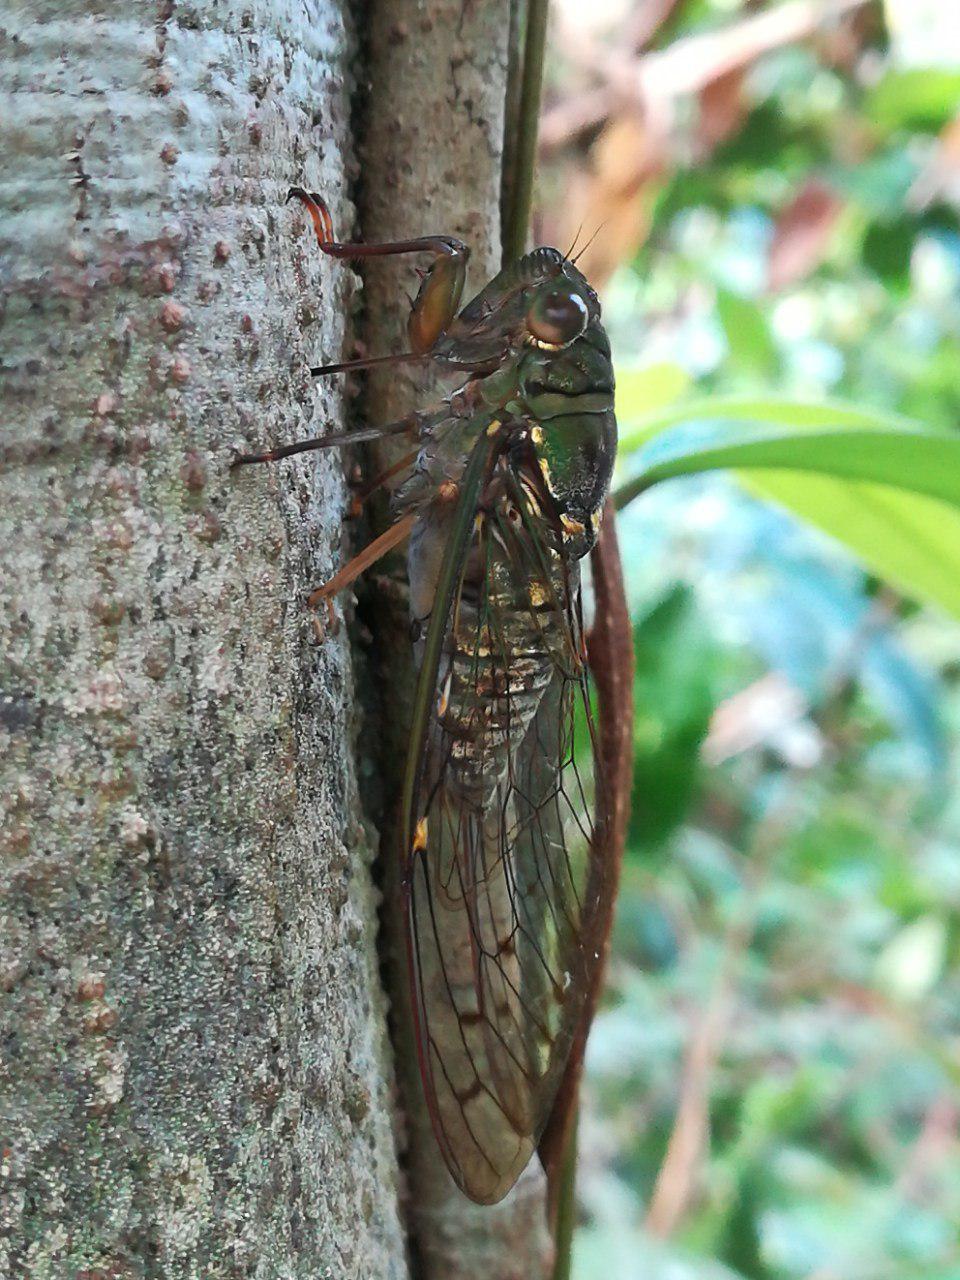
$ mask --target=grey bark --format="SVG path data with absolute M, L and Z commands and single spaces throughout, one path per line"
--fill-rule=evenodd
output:
M 376 910 L 360 796 L 381 821 L 387 868 L 397 866 L 392 820 L 412 676 L 402 575 L 374 574 L 367 605 L 373 644 L 360 658 L 380 708 L 354 771 L 355 679 L 345 631 L 317 646 L 301 596 L 342 561 L 343 464 L 327 454 L 230 474 L 230 446 L 251 448 L 346 424 L 337 385 L 312 385 L 306 366 L 340 354 L 356 276 L 316 254 L 301 210 L 281 205 L 291 180 L 326 193 L 339 229 L 353 222 L 343 197 L 356 175 L 349 108 L 357 50 L 334 0 L 44 2 L 0 10 L 3 109 L 0 529 L 0 802 L 3 806 L 0 926 L 0 1273 L 41 1277 L 405 1277 L 402 1209 L 422 1278 L 545 1276 L 549 1262 L 541 1175 L 535 1166 L 505 1205 L 483 1210 L 464 1201 L 443 1170 L 424 1110 L 404 1013 L 404 977 L 392 969 L 409 1178 L 398 1177 L 392 1129 L 392 1070 L 375 957 Z M 473 247 L 471 289 L 496 271 L 508 4 L 384 0 L 370 14 L 361 174 L 362 230 L 369 240 L 436 230 L 462 235 Z M 373 351 L 400 348 L 408 266 L 382 262 L 366 275 L 365 338 Z M 428 398 L 426 381 L 397 374 L 371 382 L 365 410 L 383 421 Z M 383 915 L 394 939 L 400 923 L 390 895 Z
M 343 633 L 316 646 L 301 595 L 338 562 L 344 488 L 339 458 L 323 456 L 230 474 L 229 448 L 297 437 L 343 417 L 336 389 L 313 387 L 305 366 L 339 350 L 353 276 L 319 259 L 300 210 L 281 203 L 291 179 L 327 192 L 342 223 L 349 172 L 350 39 L 335 0 L 48 1 L 7 6 L 0 17 L 3 60 L 3 386 L 0 563 L 3 648 L 0 704 L 2 1103 L 0 1119 L 0 1273 L 36 1277 L 402 1277 L 405 1271 L 389 1100 L 391 1077 L 374 951 L 375 908 L 350 749 L 355 720 L 350 653 Z

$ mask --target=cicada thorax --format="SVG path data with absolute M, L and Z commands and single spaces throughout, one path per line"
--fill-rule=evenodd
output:
M 530 422 L 530 436 L 541 477 L 554 506 L 565 557 L 579 560 L 591 549 L 596 539 L 615 460 L 617 432 L 613 406 L 614 380 L 609 347 L 603 328 L 592 323 L 575 343 L 559 351 L 535 349 L 527 353 L 520 366 L 521 397 Z

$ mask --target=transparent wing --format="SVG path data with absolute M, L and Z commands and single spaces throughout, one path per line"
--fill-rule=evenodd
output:
M 522 518 L 504 490 L 474 525 L 443 620 L 443 641 L 436 663 L 420 675 L 433 701 L 418 748 L 422 751 L 411 803 L 412 851 L 407 871 L 409 948 L 421 1070 L 436 1136 L 454 1179 L 471 1199 L 490 1204 L 506 1194 L 532 1155 L 551 1108 L 601 946 L 596 930 L 606 885 L 604 869 L 593 855 L 605 792 L 591 751 L 593 733 L 582 630 L 579 569 L 551 551 L 542 518 Z

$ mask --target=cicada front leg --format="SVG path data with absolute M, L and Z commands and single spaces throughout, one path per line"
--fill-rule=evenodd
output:
M 459 240 L 445 236 L 429 236 L 403 241 L 379 243 L 340 242 L 335 239 L 330 213 L 322 197 L 294 186 L 286 198 L 299 200 L 309 213 L 321 251 L 335 258 L 352 259 L 413 253 L 430 253 L 434 260 L 424 273 L 408 322 L 409 352 L 344 362 L 310 368 L 313 376 L 427 359 L 457 313 L 463 293 L 469 249 Z M 401 544 L 409 536 L 414 517 L 407 514 L 307 597 L 319 640 L 324 638 L 324 629 L 316 610 L 325 602 L 329 627 L 334 625 L 333 598 L 386 553 Z M 415 441 L 428 415 L 415 413 L 382 428 L 361 428 L 316 439 L 297 441 L 259 453 L 238 454 L 232 466 L 276 461 L 304 451 L 404 434 Z M 354 496 L 349 515 L 356 515 L 369 495 L 415 460 L 416 448 L 371 481 Z
M 316 367 L 310 371 L 317 376 L 348 370 L 368 368 L 378 364 L 407 362 L 429 357 L 430 353 L 457 313 L 463 294 L 469 250 L 463 242 L 453 237 L 438 235 L 383 243 L 339 242 L 335 240 L 331 216 L 321 196 L 293 186 L 286 199 L 296 199 L 303 203 L 312 220 L 321 252 L 336 258 L 351 259 L 417 253 L 431 253 L 434 260 L 424 274 L 408 320 L 409 352 Z

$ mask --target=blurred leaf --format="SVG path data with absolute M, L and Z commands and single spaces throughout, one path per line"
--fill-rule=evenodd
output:
M 558 243 L 571 244 L 583 226 L 603 227 L 603 236 L 593 236 L 578 254 L 578 266 L 596 288 L 601 288 L 616 268 L 633 257 L 646 237 L 656 195 L 654 182 L 662 167 L 664 141 L 655 130 L 650 130 L 639 113 L 629 110 L 609 118 L 589 148 L 589 162 L 566 195 L 556 233 Z
M 896 145 L 869 157 L 853 167 L 830 166 L 826 169 L 831 185 L 842 194 L 854 199 L 872 216 L 889 220 L 896 219 L 902 213 L 907 196 L 917 177 L 919 164 L 908 148 Z
M 878 984 L 890 994 L 903 1001 L 915 1001 L 926 995 L 941 974 L 946 954 L 946 930 L 943 920 L 935 916 L 927 915 L 909 924 L 899 932 L 883 951 L 877 961 L 876 976 Z
M 715 703 L 715 646 L 696 608 L 691 589 L 678 585 L 651 609 L 634 629 L 636 671 L 634 685 L 634 775 L 628 845 L 632 849 L 649 849 L 662 843 L 685 817 L 698 775 L 698 755 Z
M 918 176 L 909 193 L 909 203 L 913 209 L 925 209 L 938 198 L 951 200 L 956 204 L 960 189 L 960 114 L 946 124 L 942 131 L 937 148 Z
M 656 435 L 649 424 L 640 457 L 646 463 L 639 475 L 618 489 L 617 502 L 621 506 L 648 487 L 665 479 L 726 467 L 749 469 L 748 486 L 769 496 L 845 543 L 883 578 L 960 616 L 960 436 L 904 427 L 891 417 L 847 407 L 823 405 L 790 405 L 785 401 L 744 399 L 705 405 L 658 416 Z M 665 431 L 670 420 L 687 424 L 687 430 Z
M 752 301 L 728 290 L 717 289 L 717 311 L 729 347 L 731 362 L 743 371 L 765 378 L 775 373 L 778 363 L 777 349 L 766 320 L 760 308 Z
M 778 217 L 768 257 L 768 289 L 772 292 L 779 291 L 803 279 L 819 265 L 827 250 L 838 218 L 843 208 L 843 202 L 829 186 L 819 179 L 809 179 Z
M 624 1227 L 621 1214 L 614 1218 L 611 1214 L 610 1225 L 581 1228 L 575 1237 L 573 1274 L 576 1280 L 743 1280 L 741 1273 L 732 1271 L 719 1262 L 687 1255 L 669 1242 L 663 1242 L 635 1228 Z
M 674 923 L 660 902 L 651 897 L 646 877 L 638 877 L 636 868 L 627 863 L 618 894 L 612 937 L 612 944 L 616 954 L 646 972 L 654 972 L 668 968 L 676 962 L 678 953 L 678 939 Z
M 848 482 L 828 476 L 796 472 L 756 471 L 740 475 L 741 482 L 757 495 L 773 500 L 846 545 L 863 563 L 907 595 L 930 601 L 960 618 L 960 513 L 940 501 L 882 486 Z
M 697 131 L 697 143 L 700 154 L 708 154 L 736 133 L 748 114 L 748 102 L 744 93 L 745 70 L 741 67 L 733 68 L 711 80 L 700 92 Z
M 888 72 L 867 97 L 865 108 L 868 117 L 882 126 L 890 128 L 912 128 L 939 131 L 955 115 L 960 97 L 960 71 L 937 68 L 926 68 L 901 71 L 893 70 Z
M 864 237 L 862 251 L 864 263 L 889 285 L 901 286 L 907 283 L 915 233 L 915 219 L 897 218 L 887 222 L 876 221 L 870 224 Z
M 690 386 L 690 376 L 680 364 L 665 361 L 636 368 L 617 367 L 616 380 L 615 407 L 618 423 L 624 424 L 658 411 L 675 402 Z
M 837 401 L 805 401 L 773 396 L 731 396 L 697 400 L 659 414 L 642 425 L 637 437 L 642 441 L 667 427 L 693 422 L 722 419 L 729 423 L 740 422 L 788 426 L 803 430 L 846 427 L 857 428 L 919 430 L 914 422 L 898 415 L 873 409 L 862 409 L 856 405 Z M 625 447 L 631 448 L 629 437 Z
M 739 1178 L 732 1204 L 716 1247 L 716 1253 L 719 1260 L 731 1267 L 738 1273 L 755 1280 L 764 1280 L 772 1274 L 762 1258 L 760 1227 L 767 1189 L 767 1172 L 763 1166 L 749 1166 Z

